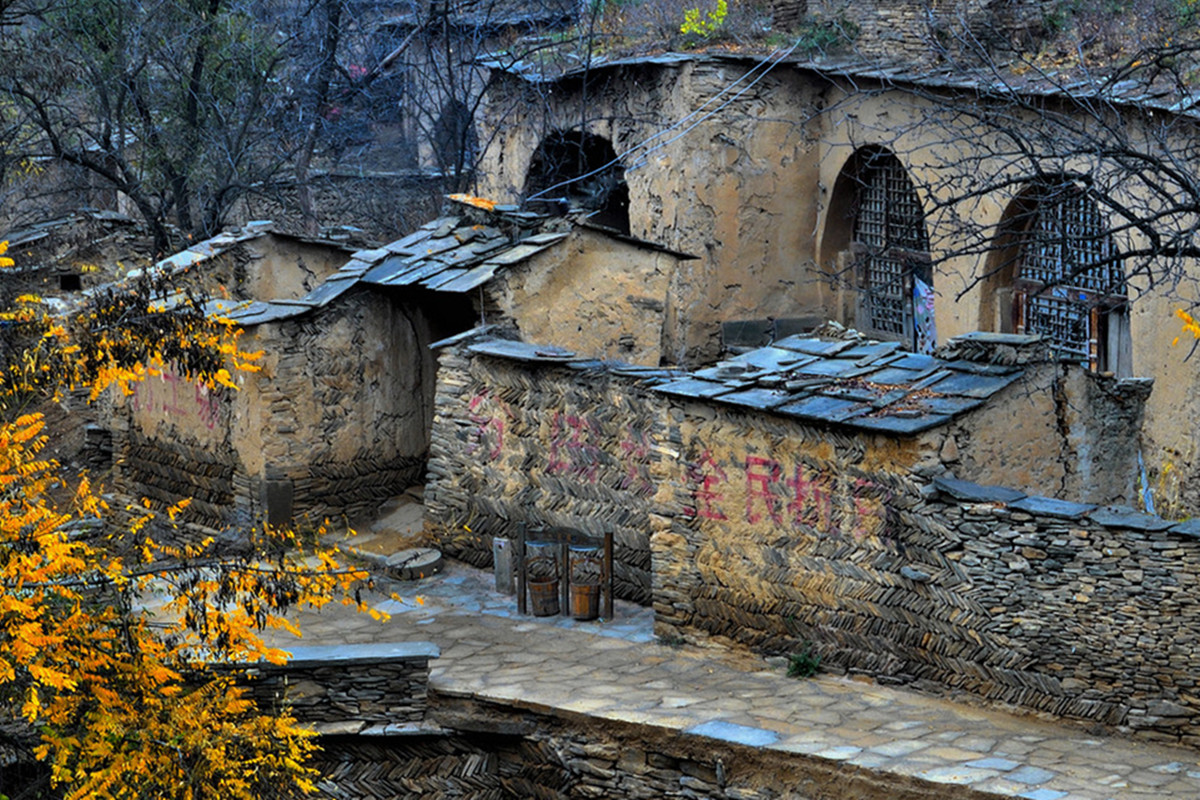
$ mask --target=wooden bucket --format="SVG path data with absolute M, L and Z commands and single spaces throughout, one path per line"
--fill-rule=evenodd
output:
M 574 584 L 570 585 L 571 595 L 571 612 L 574 620 L 585 621 L 596 619 L 599 615 L 600 588 L 599 584 Z
M 529 584 L 530 600 L 530 611 L 535 616 L 552 616 L 559 614 L 559 584 L 557 580 L 535 581 L 530 580 Z

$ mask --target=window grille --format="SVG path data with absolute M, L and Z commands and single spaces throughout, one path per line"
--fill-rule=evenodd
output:
M 903 166 L 894 156 L 880 152 L 871 158 L 862 174 L 854 230 L 854 238 L 862 295 L 860 326 L 880 333 L 893 335 L 911 342 L 914 333 L 912 305 L 913 277 L 914 272 L 930 283 L 928 244 L 921 204 Z
M 1120 265 L 1113 257 L 1112 245 L 1096 204 L 1082 192 L 1068 185 L 1043 190 L 1034 209 L 1024 240 L 1016 285 L 1017 332 L 1043 335 L 1051 346 L 1064 355 L 1097 366 L 1104 337 L 1105 314 L 1125 304 L 1125 283 Z

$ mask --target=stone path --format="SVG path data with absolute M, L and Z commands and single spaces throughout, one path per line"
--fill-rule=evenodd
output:
M 1103 800 L 1107 798 L 1200 798 L 1200 751 L 1152 745 L 1119 737 L 1087 735 L 1084 728 L 972 707 L 850 679 L 822 676 L 804 681 L 786 678 L 784 670 L 752 656 L 705 648 L 664 646 L 653 641 L 651 611 L 618 601 L 615 621 L 582 623 L 556 618 L 542 620 L 517 616 L 514 598 L 494 593 L 491 574 L 448 561 L 446 572 L 421 581 L 393 585 L 406 602 L 382 599 L 372 604 L 393 616 L 383 624 L 340 607 L 299 615 L 307 644 L 430 640 L 441 648 L 441 657 L 432 664 L 431 686 L 441 692 L 509 703 L 542 711 L 570 711 L 601 718 L 653 725 L 680 732 L 851 764 L 943 784 L 956 784 L 999 796 L 1043 800 Z

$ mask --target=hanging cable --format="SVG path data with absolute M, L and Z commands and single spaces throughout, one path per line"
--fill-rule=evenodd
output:
M 681 138 L 723 110 L 753 88 L 798 47 L 801 41 L 797 39 L 790 47 L 783 51 L 777 49 L 761 60 L 750 70 L 706 101 L 702 105 L 668 127 L 653 134 L 601 166 L 584 174 L 558 182 L 527 197 L 526 201 L 538 199 L 555 190 L 595 176 L 622 162 L 642 148 L 677 129 L 753 75 L 760 67 L 765 69 L 745 87 L 674 136 L 653 146 L 640 155 L 634 163 L 627 167 L 626 173 L 646 164 L 649 155 Z

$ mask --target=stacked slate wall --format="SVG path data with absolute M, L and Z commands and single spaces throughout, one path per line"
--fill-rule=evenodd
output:
M 421 480 L 427 451 L 435 366 L 426 346 L 431 340 L 430 325 L 420 307 L 399 304 L 379 293 L 359 290 L 312 314 L 252 329 L 243 346 L 267 353 L 262 373 L 250 383 L 242 403 L 237 439 L 245 471 L 261 480 L 291 488 L 293 519 L 315 521 L 343 514 L 353 519 Z
M 907 472 L 902 444 L 812 430 L 764 415 L 751 416 L 697 405 L 684 411 L 671 436 L 680 439 L 688 463 L 681 465 L 679 509 L 669 530 L 652 537 L 657 625 L 661 633 L 718 635 L 770 652 L 799 652 L 810 642 L 827 664 L 894 682 L 925 682 L 1059 715 L 1129 726 L 1200 744 L 1200 700 L 1189 664 L 1200 654 L 1200 529 L 1130 512 L 1112 513 L 1084 505 L 1003 493 L 1011 502 L 990 501 L 991 490 L 978 488 L 975 502 L 960 503 L 928 479 L 923 465 Z
M 446 550 L 483 565 L 490 557 L 490 534 L 512 535 L 517 520 L 594 529 L 611 521 L 627 544 L 621 553 L 628 584 L 631 551 L 650 539 L 653 601 L 659 634 L 729 638 L 766 652 L 796 652 L 810 644 L 830 668 L 872 675 L 887 682 L 964 690 L 976 695 L 1064 716 L 1130 726 L 1154 736 L 1200 744 L 1200 697 L 1191 666 L 1200 655 L 1200 522 L 1179 525 L 1138 513 L 1053 500 L 947 480 L 943 431 L 908 438 L 853 433 L 703 401 L 678 401 L 655 395 L 639 379 L 587 364 L 572 367 L 476 357 L 459 350 L 443 353 L 427 508 Z M 622 447 L 628 431 L 637 432 L 638 448 Z
M 858 800 L 884 796 L 898 800 L 930 800 L 947 797 L 946 787 L 918 779 L 887 775 L 851 765 L 670 731 L 655 726 L 609 720 L 596 725 L 582 715 L 555 715 L 475 700 L 457 701 L 435 696 L 430 711 L 431 721 L 443 725 L 442 736 L 322 736 L 322 751 L 313 764 L 322 774 L 319 796 L 343 798 L 473 798 L 493 800 L 565 800 L 569 798 L 608 798 L 626 800 L 681 798 L 720 800 Z M 453 705 L 453 719 L 443 719 L 444 706 Z
M 245 680 L 258 707 L 269 713 L 285 708 L 297 721 L 315 726 L 315 730 L 343 734 L 371 731 L 382 735 L 399 727 L 408 730 L 424 721 L 428 706 L 428 679 L 430 660 L 440 655 L 437 646 L 422 642 L 301 647 L 292 649 L 292 659 L 281 665 L 261 664 L 245 673 Z
M 455 350 L 444 350 L 440 361 L 426 498 L 427 516 L 447 553 L 476 565 L 490 565 L 492 536 L 517 537 L 517 524 L 524 522 L 532 539 L 542 527 L 571 527 L 600 538 L 610 527 L 614 534 L 614 576 L 617 595 L 647 605 L 650 599 L 650 522 L 662 456 L 655 443 L 662 441 L 663 400 L 640 390 L 635 379 L 622 377 L 606 370 L 555 366 L 526 367 L 513 362 L 486 357 L 470 358 Z

